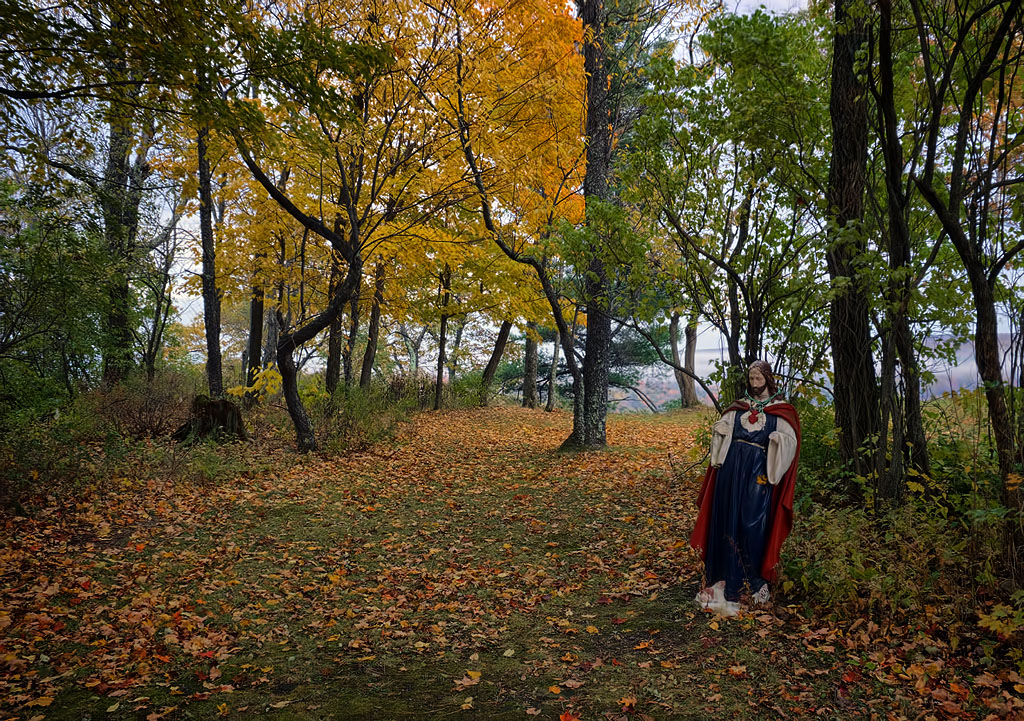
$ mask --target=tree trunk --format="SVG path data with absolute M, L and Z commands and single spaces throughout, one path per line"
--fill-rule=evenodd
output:
M 454 340 L 451 345 L 451 351 L 448 355 L 448 372 L 449 384 L 455 380 L 458 367 L 458 356 L 462 343 L 464 331 L 467 321 L 467 316 L 463 315 L 458 323 L 456 327 Z
M 481 385 L 481 394 L 480 403 L 485 407 L 488 403 L 488 395 L 490 386 L 496 373 L 505 349 L 512 326 L 512 321 L 505 320 L 501 324 L 493 351 L 484 370 Z
M 921 412 L 920 393 L 920 373 L 907 314 L 912 292 L 910 267 L 912 251 L 908 217 L 909 199 L 904 187 L 905 168 L 896 115 L 893 65 L 891 0 L 879 0 L 880 25 L 878 34 L 880 90 L 877 101 L 881 145 L 883 153 L 888 214 L 886 239 L 890 267 L 886 311 L 888 322 L 885 331 L 893 337 L 890 353 L 898 357 L 904 384 L 902 414 L 892 416 L 893 432 L 893 467 L 887 472 L 891 479 L 880 491 L 883 500 L 902 501 L 905 494 L 906 471 L 900 460 L 907 454 L 910 467 L 923 474 L 931 472 Z M 879 427 L 884 432 L 890 426 L 883 420 Z
M 106 384 L 116 384 L 125 378 L 134 366 L 133 351 L 132 296 L 130 284 L 130 270 L 135 259 L 139 209 L 143 182 L 149 171 L 146 157 L 148 144 L 135 136 L 130 118 L 119 116 L 124 110 L 112 111 L 113 118 L 109 125 L 107 160 L 103 179 L 97 188 L 104 221 L 104 238 L 111 260 L 110 272 L 106 285 L 108 305 L 104 319 L 103 378 Z M 132 148 L 137 145 L 141 146 L 134 164 L 131 159 Z M 119 62 L 119 69 L 123 72 L 123 62 Z
M 249 312 L 249 332 L 247 346 L 247 364 L 245 380 L 245 385 L 251 388 L 255 383 L 257 374 L 262 370 L 261 358 L 262 354 L 264 314 L 264 290 L 257 280 L 258 270 L 254 273 Z M 256 401 L 256 393 L 252 391 L 246 391 L 243 404 L 246 407 L 251 407 Z M 257 261 L 261 256 L 257 256 Z
M 213 227 L 213 209 L 210 166 L 207 149 L 207 142 L 209 127 L 204 125 L 198 130 L 197 140 L 199 193 L 200 198 L 199 213 L 202 254 L 202 289 L 207 355 L 206 372 L 210 395 L 214 398 L 220 398 L 224 395 L 220 343 L 220 299 L 217 292 L 216 281 L 216 260 Z
M 679 367 L 674 367 L 673 371 L 680 394 L 681 407 L 686 408 L 698 405 L 694 380 L 691 376 L 679 369 L 681 366 L 692 374 L 694 368 L 697 325 L 695 319 L 688 322 L 685 328 L 685 344 L 684 353 L 685 359 L 681 358 L 679 347 L 679 329 L 680 313 L 673 313 L 670 324 L 670 339 L 673 363 Z
M 537 407 L 537 385 L 538 359 L 537 324 L 532 321 L 528 321 L 525 343 L 524 372 L 523 394 L 522 403 L 524 407 L 533 409 Z
M 262 359 L 262 365 L 265 367 L 277 361 L 276 353 L 279 340 L 280 330 L 277 314 L 274 309 L 267 309 L 265 312 L 266 334 L 264 341 Z
M 444 376 L 447 327 L 449 317 L 446 312 L 450 300 L 451 274 L 450 269 L 446 263 L 444 271 L 440 275 L 442 303 L 442 312 L 440 324 L 438 359 L 437 363 L 434 404 L 433 408 L 436 412 L 441 409 L 444 383 Z
M 328 395 L 333 397 L 339 383 L 341 374 L 342 334 L 343 316 L 339 313 L 329 326 L 328 331 L 328 349 L 325 373 L 325 389 Z M 332 259 L 329 286 L 329 297 L 333 297 L 337 287 L 341 281 L 342 275 L 337 259 Z
M 372 377 L 372 371 L 375 360 L 378 345 L 381 311 L 385 286 L 385 276 L 386 268 L 382 262 L 378 262 L 375 269 L 374 293 L 367 335 L 367 345 L 363 356 L 360 377 L 360 389 L 369 389 Z
M 297 372 L 293 354 L 296 344 L 288 342 L 289 335 L 278 344 L 277 360 L 278 368 L 282 378 L 282 388 L 288 410 L 295 429 L 298 450 L 303 453 L 317 449 L 317 443 L 313 427 L 299 395 L 298 390 Z M 283 319 L 279 317 L 278 322 L 280 326 L 284 326 Z
M 553 344 L 551 366 L 549 376 L 548 394 L 545 408 L 546 412 L 553 412 L 557 390 L 558 364 L 559 350 L 560 342 L 559 333 L 556 329 Z
M 869 303 L 857 273 L 856 260 L 864 252 L 865 242 L 861 229 L 866 181 L 867 144 L 867 92 L 857 77 L 855 67 L 857 52 L 868 41 L 867 25 L 862 12 L 850 11 L 856 0 L 835 0 L 833 63 L 830 106 L 833 146 L 826 197 L 829 215 L 838 230 L 831 240 L 827 255 L 827 265 L 832 285 L 841 287 L 830 307 L 829 331 L 833 356 L 835 414 L 840 433 L 840 456 L 857 475 L 865 476 L 870 468 L 870 449 L 862 449 L 867 439 L 878 431 L 878 399 L 869 325 Z M 851 485 L 850 494 L 856 495 L 856 488 Z
M 282 378 L 282 388 L 286 402 L 296 432 L 298 451 L 305 452 L 317 449 L 317 441 L 313 429 L 298 392 L 297 371 L 293 355 L 294 351 L 303 345 L 329 326 L 340 313 L 343 306 L 358 289 L 361 277 L 362 267 L 359 256 L 351 256 L 351 261 L 343 281 L 339 284 L 333 296 L 324 311 L 296 330 L 280 337 L 277 348 L 277 359 Z M 278 323 L 282 328 L 285 323 L 284 319 L 278 311 Z
M 673 363 L 681 367 L 683 363 L 679 348 L 679 327 L 680 315 L 677 311 L 672 313 L 669 329 L 671 350 Z M 685 389 L 684 382 L 687 375 L 677 368 L 673 368 L 673 372 L 680 395 L 681 408 L 686 406 L 685 397 Z
M 684 407 L 694 407 L 700 404 L 696 391 L 693 375 L 695 371 L 695 358 L 697 335 L 697 320 L 694 316 L 687 324 L 685 331 L 685 360 L 684 367 L 690 375 L 684 374 L 683 401 Z
M 606 203 L 610 200 L 609 179 L 611 165 L 613 117 L 609 100 L 609 79 L 606 60 L 605 13 L 603 0 L 579 0 L 578 4 L 584 32 L 583 54 L 586 80 L 586 168 L 583 185 L 588 227 L 594 228 L 594 204 Z M 609 280 L 604 262 L 600 256 L 601 243 L 599 239 L 589 250 L 591 257 L 586 274 L 585 289 L 587 324 L 583 369 L 583 396 L 582 413 L 583 447 L 598 448 L 606 446 L 606 423 L 611 334 L 610 299 L 608 295 Z
M 352 386 L 353 372 L 353 357 L 360 325 L 360 312 L 359 297 L 357 293 L 350 301 L 349 316 L 350 322 L 346 342 L 342 351 L 342 366 L 344 383 L 346 387 Z
M 436 371 L 434 401 L 433 408 L 436 412 L 442 408 L 442 399 L 444 383 L 445 350 L 448 320 L 448 316 L 443 314 L 440 321 L 439 348 L 439 353 Z

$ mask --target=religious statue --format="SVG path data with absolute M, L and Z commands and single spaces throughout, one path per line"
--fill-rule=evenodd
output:
M 748 369 L 746 395 L 728 407 L 713 428 L 709 465 L 698 498 L 698 518 L 690 539 L 691 546 L 700 550 L 705 564 L 705 586 L 694 599 L 701 608 L 733 616 L 747 606 L 765 606 L 770 600 L 770 584 L 775 582 L 782 544 L 792 528 L 794 492 L 800 445 L 800 423 L 795 407 L 781 399 L 770 365 L 764 361 L 755 361 Z

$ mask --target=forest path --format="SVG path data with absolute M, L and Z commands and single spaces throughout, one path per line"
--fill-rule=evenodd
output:
M 918 697 L 916 675 L 901 681 L 888 645 L 917 648 L 915 639 L 867 637 L 863 622 L 851 618 L 842 628 L 807 619 L 795 605 L 727 620 L 697 611 L 691 600 L 700 580 L 700 562 L 685 542 L 692 524 L 702 453 L 694 444 L 708 418 L 699 412 L 609 417 L 607 451 L 567 454 L 556 450 L 569 431 L 570 415 L 508 407 L 418 414 L 388 442 L 346 457 L 300 456 L 263 444 L 239 445 L 214 482 L 161 482 L 140 469 L 137 478 L 112 479 L 102 493 L 80 495 L 76 504 L 39 509 L 31 518 L 5 518 L 0 558 L 0 719 L 147 718 L 401 719 L 406 718 L 556 719 L 868 717 L 875 712 L 912 715 L 944 698 Z M 877 691 L 906 683 L 879 701 Z

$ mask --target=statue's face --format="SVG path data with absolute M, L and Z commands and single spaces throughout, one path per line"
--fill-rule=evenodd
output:
M 749 384 L 752 389 L 762 388 L 766 384 L 765 377 L 759 369 L 755 368 L 751 368 L 748 373 L 748 380 Z

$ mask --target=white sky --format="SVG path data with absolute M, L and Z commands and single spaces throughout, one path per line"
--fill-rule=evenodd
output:
M 750 14 L 760 7 L 764 7 L 766 11 L 772 14 L 783 14 L 800 10 L 806 7 L 806 0 L 733 0 L 725 2 L 725 6 L 737 14 Z

